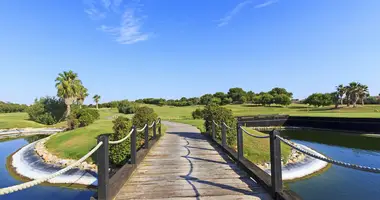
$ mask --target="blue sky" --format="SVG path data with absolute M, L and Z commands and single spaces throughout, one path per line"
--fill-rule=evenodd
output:
M 332 92 L 337 84 L 358 81 L 369 86 L 371 95 L 379 94 L 380 56 L 380 1 L 376 0 L 187 0 L 109 0 L 61 1 L 41 0 L 37 1 L 5 0 L 0 2 L 0 100 L 22 103 L 32 103 L 34 98 L 49 95 L 55 95 L 54 81 L 58 73 L 70 69 L 78 73 L 91 95 L 98 94 L 102 96 L 102 101 L 151 97 L 178 98 L 183 96 L 190 97 L 220 91 L 226 92 L 230 87 L 239 87 L 257 92 L 269 90 L 277 86 L 284 87 L 293 92 L 296 98 L 303 98 L 314 92 Z M 90 97 L 86 102 L 91 103 Z

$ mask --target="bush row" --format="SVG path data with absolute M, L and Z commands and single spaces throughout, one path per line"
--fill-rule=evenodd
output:
M 121 102 L 120 102 L 118 106 L 118 111 L 119 113 L 130 114 L 134 114 L 138 108 L 139 107 L 137 103 L 136 103 L 125 101 Z
M 43 97 L 39 99 L 35 99 L 35 100 L 34 104 L 30 106 L 27 110 L 28 115 L 30 120 L 43 124 L 50 125 L 55 124 L 64 119 L 63 118 L 63 117 L 66 110 L 66 106 L 63 100 L 53 97 L 46 96 L 48 97 Z
M 72 130 L 73 129 L 80 127 L 84 127 L 89 125 L 90 124 L 91 124 L 100 117 L 98 110 L 94 109 L 86 108 L 81 108 L 73 107 L 76 109 L 73 109 L 67 119 L 68 129 Z
M 125 117 L 120 116 L 113 121 L 113 131 L 115 132 L 110 135 L 110 140 L 118 140 L 124 138 L 130 131 L 133 124 L 138 128 L 142 128 L 146 123 L 151 124 L 155 121 L 157 121 L 157 115 L 152 108 L 144 106 L 145 107 L 140 107 L 136 109 L 135 114 L 131 120 Z M 118 165 L 123 165 L 130 157 L 130 139 L 128 139 L 120 144 L 112 145 L 110 147 L 110 160 L 113 164 Z M 139 148 L 143 145 L 144 141 L 144 134 L 137 134 L 137 148 Z M 152 136 L 153 130 L 149 128 L 149 135 Z
M 27 111 L 25 110 L 29 107 L 27 105 L 23 104 L 8 103 L 0 102 L 0 113 L 7 113 L 18 112 L 22 112 Z
M 213 120 L 217 123 L 225 122 L 228 126 L 232 128 L 233 129 L 227 129 L 226 134 L 227 145 L 234 146 L 236 143 L 236 119 L 233 117 L 232 110 L 222 107 L 216 104 L 208 104 L 210 105 L 206 105 L 204 109 L 199 108 L 192 112 L 192 115 L 194 119 L 203 119 L 205 120 L 204 125 L 207 132 L 211 133 Z M 216 128 L 216 139 L 221 140 L 221 130 L 220 128 Z

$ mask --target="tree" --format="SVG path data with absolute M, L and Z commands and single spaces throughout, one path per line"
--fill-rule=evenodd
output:
M 344 84 L 339 84 L 341 85 L 336 86 L 336 91 L 338 96 L 340 100 L 340 104 L 343 105 L 343 99 L 345 98 L 343 98 L 346 93 L 347 89 L 347 88 L 342 85 Z
M 255 95 L 255 93 L 251 91 L 248 91 L 246 95 L 247 101 L 252 103 L 254 99 Z
M 233 101 L 235 103 L 243 103 L 240 101 L 244 99 L 241 99 L 243 98 L 241 97 L 246 95 L 246 92 L 241 88 L 235 87 L 237 88 L 230 88 L 228 93 L 228 97 L 230 97 Z
M 292 99 L 293 93 L 289 92 L 284 88 L 280 88 L 276 87 L 274 88 L 270 91 L 268 93 L 273 96 L 282 95 L 282 94 L 287 96 L 291 99 Z
M 81 87 L 83 87 L 81 82 L 78 78 L 77 74 L 70 70 L 71 71 L 64 71 L 63 73 L 59 73 L 59 74 L 55 81 L 56 82 L 55 86 L 57 89 L 57 96 L 63 98 L 65 102 L 67 108 L 66 109 L 66 115 L 64 116 L 68 117 L 70 113 L 70 106 L 72 105 L 73 101 L 77 99 Z
M 367 85 L 359 84 L 358 93 L 360 101 L 361 99 L 361 104 L 364 105 L 364 99 L 365 99 L 370 96 L 369 95 L 368 87 Z
M 225 98 L 223 99 L 222 100 L 221 106 L 222 105 L 227 105 L 232 103 L 232 99 L 230 98 Z
M 352 91 L 350 87 L 348 86 L 343 87 L 345 88 L 345 97 L 347 105 L 347 107 L 349 107 L 351 102 L 351 95 Z
M 279 94 L 281 95 L 277 95 L 273 97 L 273 101 L 275 104 L 284 105 L 282 106 L 287 106 L 291 104 L 291 100 L 288 95 L 284 94 Z
M 357 103 L 357 102 L 359 99 L 359 95 L 360 87 L 361 87 L 360 83 L 356 82 L 351 82 L 348 87 L 350 96 L 353 106 L 354 107 L 356 107 Z
M 93 96 L 93 100 L 94 100 L 96 104 L 96 108 L 98 109 L 98 104 L 101 97 L 102 96 L 100 96 L 96 94 L 96 95 Z
M 273 97 L 272 95 L 268 93 L 263 93 L 265 94 L 260 95 L 260 101 L 259 99 L 260 104 L 265 105 L 263 106 L 269 105 L 273 103 Z
M 210 103 L 216 104 L 217 105 L 221 105 L 222 101 L 220 98 L 214 97 L 212 98 Z
M 222 100 L 225 98 L 227 98 L 227 95 L 223 92 L 217 92 L 212 96 L 218 98 Z
M 304 103 L 318 107 L 323 106 L 327 106 L 332 104 L 332 101 L 331 94 L 327 93 L 324 94 L 320 93 L 315 93 L 309 96 L 309 97 L 305 99 Z
M 334 104 L 335 104 L 335 108 L 338 108 L 339 102 L 342 104 L 342 95 L 338 92 L 340 91 L 338 91 L 330 93 L 331 99 Z
M 89 95 L 88 92 L 87 88 L 86 88 L 82 85 L 81 85 L 77 99 L 77 101 L 79 104 L 80 108 L 82 108 L 83 103 L 86 97 Z
M 214 96 L 210 94 L 206 94 L 200 97 L 200 104 L 205 105 L 209 104 L 209 102 L 210 104 L 213 97 Z

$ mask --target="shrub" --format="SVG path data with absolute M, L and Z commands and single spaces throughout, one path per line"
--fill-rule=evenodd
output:
M 67 125 L 69 130 L 71 130 L 75 129 L 79 127 L 79 123 L 80 124 L 78 119 L 76 119 L 74 115 L 70 115 L 67 119 Z
M 233 129 L 226 129 L 226 134 L 227 144 L 233 147 L 236 143 L 236 120 L 233 116 L 232 114 L 232 110 L 213 104 L 208 104 L 210 105 L 206 105 L 204 110 L 203 111 L 203 117 L 205 121 L 204 125 L 206 129 L 207 132 L 211 133 L 213 120 L 217 123 L 221 123 L 222 121 L 232 128 Z M 221 141 L 221 129 L 217 127 L 216 128 L 216 138 Z
M 192 115 L 193 119 L 203 119 L 203 110 L 199 108 L 196 109 L 196 110 L 192 112 Z
M 67 120 L 69 130 L 70 129 L 74 129 L 78 127 L 83 127 L 93 123 L 95 120 L 99 119 L 100 115 L 99 116 L 98 110 L 93 109 L 85 108 L 80 109 L 74 108 L 71 113 Z
M 118 112 L 121 113 L 127 114 L 131 114 L 135 113 L 137 108 L 138 108 L 138 104 L 130 102 L 122 101 L 124 102 L 121 102 L 118 106 Z
M 62 99 L 58 99 L 54 97 L 43 97 L 35 100 L 34 104 L 30 106 L 27 110 L 30 119 L 39 123 L 50 125 L 55 124 L 62 120 L 65 112 L 66 110 L 66 106 L 63 100 Z
M 142 128 L 147 122 L 149 126 L 150 125 L 155 121 L 157 120 L 157 115 L 152 108 L 151 108 L 144 106 L 143 107 L 139 107 L 136 111 L 135 114 L 132 119 L 133 125 L 134 125 L 138 128 Z M 144 134 L 138 134 L 137 140 L 139 141 L 143 141 L 144 137 Z M 152 129 L 149 130 L 150 135 L 153 133 Z
M 6 113 L 19 112 L 23 112 L 29 107 L 26 105 L 22 104 L 6 103 L 0 101 L 0 113 Z
M 222 100 L 221 105 L 225 105 L 230 104 L 233 102 L 232 98 L 225 98 L 223 99 Z
M 110 162 L 116 165 L 120 165 L 124 164 L 126 160 L 130 158 L 130 139 L 128 139 L 124 141 L 124 142 L 110 146 Z M 120 116 L 114 120 L 113 123 L 113 129 L 114 133 L 111 134 L 109 138 L 112 142 L 113 141 L 119 140 L 125 137 L 130 132 L 132 125 L 131 121 L 128 118 Z

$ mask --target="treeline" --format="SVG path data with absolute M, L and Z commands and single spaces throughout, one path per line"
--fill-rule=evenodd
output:
M 230 88 L 227 93 L 221 92 L 217 92 L 213 94 L 205 94 L 200 97 L 195 97 L 189 98 L 183 97 L 180 99 L 171 99 L 167 100 L 162 98 L 151 98 L 139 99 L 135 102 L 141 103 L 157 105 L 161 106 L 165 105 L 172 106 L 180 106 L 203 105 L 207 105 L 212 103 L 217 105 L 238 104 L 250 103 L 254 104 L 258 104 L 266 106 L 273 104 L 283 105 L 285 106 L 290 104 L 293 94 L 289 92 L 284 88 L 280 88 L 276 87 L 269 91 L 265 92 L 256 93 L 252 91 L 245 91 L 241 88 Z
M 319 107 L 320 106 L 328 106 L 334 104 L 337 109 L 339 105 L 347 105 L 347 107 L 351 106 L 356 107 L 358 102 L 363 105 L 366 104 L 380 104 L 380 98 L 377 96 L 370 96 L 368 89 L 368 86 L 357 82 L 352 82 L 345 86 L 343 84 L 336 86 L 336 91 L 329 93 L 314 93 L 301 102 L 303 103 Z
M 0 113 L 7 113 L 18 112 L 22 112 L 27 111 L 25 110 L 29 107 L 28 106 L 24 104 L 8 103 L 0 101 Z

